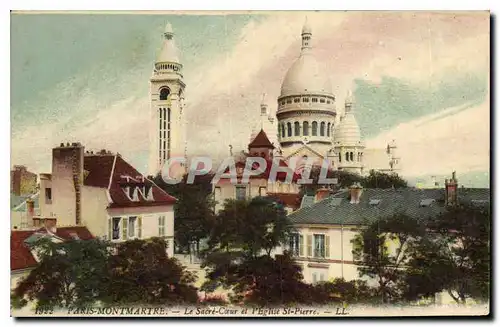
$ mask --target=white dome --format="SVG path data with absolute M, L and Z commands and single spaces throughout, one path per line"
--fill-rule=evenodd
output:
M 325 73 L 325 71 L 317 61 L 313 55 L 308 51 L 304 53 L 295 61 L 286 74 L 281 89 L 281 96 L 296 95 L 316 93 L 323 94 L 325 93 L 331 95 L 332 93 L 332 88 L 330 80 Z
M 334 139 L 335 145 L 358 145 L 361 141 L 361 135 L 359 126 L 356 120 L 353 112 L 348 112 L 341 121 L 337 128 L 334 132 Z

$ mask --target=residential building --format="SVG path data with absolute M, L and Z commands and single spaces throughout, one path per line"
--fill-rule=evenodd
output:
M 444 212 L 447 205 L 453 205 L 459 203 L 473 203 L 487 205 L 490 201 L 490 190 L 485 188 L 459 188 L 454 173 L 452 179 L 446 181 L 444 189 L 421 189 L 411 188 L 389 189 L 364 189 L 359 185 L 354 185 L 347 190 L 343 190 L 333 194 L 328 194 L 328 190 L 320 189 L 313 204 L 309 197 L 300 209 L 290 214 L 289 218 L 297 232 L 291 238 L 288 248 L 302 267 L 305 281 L 312 283 L 340 278 L 351 280 L 359 278 L 357 267 L 358 259 L 353 256 L 353 246 L 351 242 L 364 226 L 383 218 L 402 213 L 416 219 L 423 220 L 434 217 Z
M 11 193 L 17 196 L 23 196 L 30 195 L 36 193 L 37 189 L 37 175 L 34 173 L 28 171 L 26 166 L 20 165 L 15 165 L 13 170 L 11 170 Z
M 53 149 L 52 174 L 42 174 L 40 186 L 42 197 L 40 201 L 40 218 L 56 218 L 58 227 L 70 225 L 86 226 L 94 236 L 103 238 L 116 242 L 137 238 L 142 239 L 156 236 L 165 238 L 168 244 L 168 255 L 173 257 L 174 215 L 174 204 L 176 199 L 165 192 L 152 181 L 142 175 L 119 154 L 114 154 L 109 151 L 103 150 L 98 152 L 86 151 L 80 143 L 62 144 Z
M 244 152 L 235 158 L 235 162 L 237 183 L 233 183 L 229 177 L 221 178 L 214 186 L 214 198 L 216 202 L 216 212 L 221 209 L 226 199 L 250 199 L 257 196 L 268 196 L 273 197 L 283 202 L 287 211 L 290 212 L 298 208 L 300 203 L 299 192 L 299 186 L 297 182 L 300 176 L 291 169 L 283 159 L 274 156 L 272 151 L 274 147 L 263 130 L 262 129 L 248 145 L 248 153 Z M 261 174 L 250 176 L 246 183 L 242 180 L 247 158 L 258 157 L 265 159 L 266 164 L 266 168 Z M 279 167 L 274 179 L 270 179 L 273 163 Z M 255 171 L 259 168 L 257 163 L 250 168 Z M 291 182 L 287 182 L 288 173 L 291 177 Z M 229 168 L 224 172 L 229 173 Z

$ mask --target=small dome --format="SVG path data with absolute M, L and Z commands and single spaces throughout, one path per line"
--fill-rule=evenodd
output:
M 286 74 L 281 89 L 281 96 L 296 95 L 312 93 L 323 93 L 332 94 L 332 88 L 330 80 L 324 70 L 311 53 L 302 53 L 300 57 L 295 61 Z
M 355 118 L 354 113 L 350 112 L 344 116 L 334 133 L 334 140 L 335 144 L 346 145 L 353 145 L 358 144 L 361 140 L 361 135 L 359 126 Z

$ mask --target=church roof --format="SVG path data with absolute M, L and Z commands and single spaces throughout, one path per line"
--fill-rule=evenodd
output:
M 273 149 L 275 148 L 271 142 L 270 141 L 263 129 L 261 129 L 259 133 L 257 135 L 248 146 L 249 150 L 251 148 L 268 148 Z
M 319 64 L 311 51 L 311 46 L 306 49 L 303 48 L 300 55 L 288 70 L 283 81 L 281 88 L 281 96 L 309 94 L 332 94 L 332 87 L 330 79 L 324 68 Z M 306 20 L 302 33 L 305 34 L 310 34 L 312 39 L 312 30 Z

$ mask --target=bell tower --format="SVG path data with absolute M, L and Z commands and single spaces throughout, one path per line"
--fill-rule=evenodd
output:
M 179 52 L 175 44 L 173 29 L 170 23 L 167 23 L 163 37 L 163 43 L 162 48 L 155 62 L 152 76 L 150 80 L 150 115 L 151 119 L 150 134 L 150 151 L 149 174 L 155 176 L 162 171 L 164 165 L 170 158 L 179 157 L 185 158 L 186 154 L 186 150 L 184 100 L 184 90 L 186 85 L 183 80 L 182 70 L 183 66 L 180 62 L 179 56 Z

